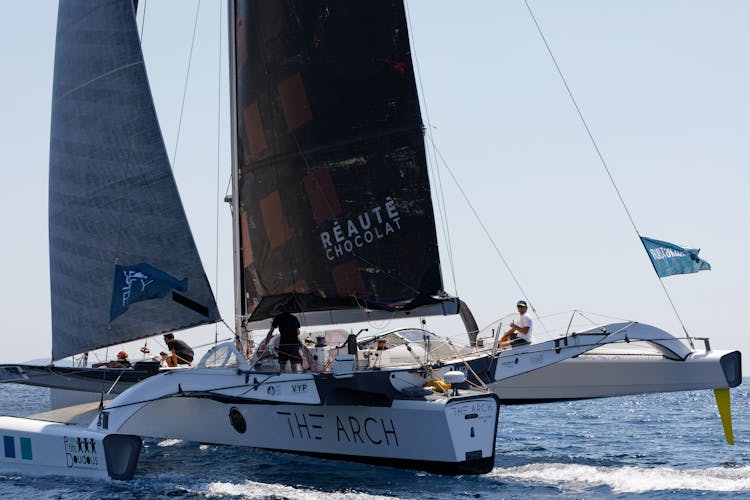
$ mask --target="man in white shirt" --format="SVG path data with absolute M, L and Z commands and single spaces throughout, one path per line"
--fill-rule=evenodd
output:
M 532 336 L 533 322 L 527 312 L 527 303 L 523 300 L 518 300 L 517 307 L 520 317 L 518 323 L 511 321 L 510 327 L 503 335 L 499 342 L 498 347 L 501 348 L 530 344 L 532 340 Z

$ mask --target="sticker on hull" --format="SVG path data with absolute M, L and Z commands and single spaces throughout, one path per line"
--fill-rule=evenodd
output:
M 332 435 L 334 425 L 336 440 L 340 443 L 371 445 L 381 447 L 399 447 L 397 427 L 392 419 L 379 417 L 366 417 L 347 415 L 336 415 L 335 422 L 331 419 L 327 421 L 323 414 L 311 413 L 276 411 L 279 416 L 286 419 L 290 438 L 297 440 L 322 440 L 325 435 Z M 327 427 L 332 427 L 326 434 Z

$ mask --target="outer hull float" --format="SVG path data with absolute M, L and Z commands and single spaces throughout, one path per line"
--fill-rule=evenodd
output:
M 142 443 L 140 437 L 128 435 L 109 434 L 79 426 L 15 417 L 0 417 L 0 433 L 3 437 L 3 452 L 0 456 L 0 468 L 7 472 L 16 472 L 29 475 L 64 475 L 68 476 L 126 480 L 132 478 L 136 467 Z

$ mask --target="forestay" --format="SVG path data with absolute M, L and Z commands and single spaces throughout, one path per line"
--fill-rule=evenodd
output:
M 190 230 L 169 163 L 153 105 L 137 31 L 133 4 L 131 0 L 69 0 L 59 3 L 51 127 L 49 198 L 49 222 L 53 360 L 91 349 L 219 320 L 219 314 Z M 139 302 L 109 323 L 115 262 L 125 265 L 145 263 L 182 280 L 187 279 L 187 290 L 164 298 Z

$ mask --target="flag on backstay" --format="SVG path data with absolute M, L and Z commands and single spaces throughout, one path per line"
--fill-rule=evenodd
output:
M 165 297 L 170 291 L 175 290 L 186 292 L 188 285 L 188 279 L 180 280 L 146 263 L 140 263 L 132 266 L 125 266 L 115 265 L 115 272 L 110 315 L 110 322 L 129 309 L 130 304 L 141 301 Z
M 641 237 L 642 242 L 647 251 L 656 272 L 659 277 L 664 277 L 677 274 L 688 274 L 711 269 L 710 264 L 698 257 L 700 249 L 687 249 L 671 243 L 644 237 Z

